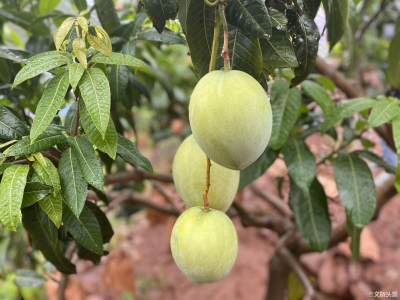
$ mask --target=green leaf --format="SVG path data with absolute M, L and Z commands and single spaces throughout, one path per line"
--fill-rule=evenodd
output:
M 263 58 L 263 62 L 266 68 L 269 69 L 281 68 L 298 67 L 298 64 L 296 56 L 294 52 L 293 47 L 288 35 L 286 33 L 273 28 L 273 32 L 272 36 L 269 40 L 264 38 L 260 38 L 260 44 L 262 52 Z
M 316 163 L 315 158 L 303 140 L 299 140 L 289 139 L 285 144 L 282 149 L 283 155 L 284 153 L 284 158 L 291 180 L 295 182 L 297 186 L 303 190 L 303 191 L 307 191 L 314 179 L 315 175 Z
M 42 97 L 39 102 L 36 109 L 35 115 L 30 132 L 30 143 L 32 144 L 39 135 L 42 134 L 52 121 L 60 106 L 63 101 L 69 85 L 68 72 L 66 72 L 55 76 L 51 79 L 44 90 Z
M 376 195 L 375 186 L 371 171 L 366 163 L 356 155 L 352 154 L 342 154 L 334 161 L 334 170 L 335 178 L 340 197 L 353 225 L 357 227 L 364 227 L 371 219 L 375 210 L 376 204 Z
M 291 80 L 291 85 L 294 86 L 306 79 L 311 72 L 313 70 L 318 51 L 318 45 L 320 37 L 319 31 L 312 17 L 309 13 L 304 11 L 301 16 L 295 15 L 294 17 L 292 11 L 288 9 L 288 26 L 292 39 L 294 50 L 299 66 L 294 69 L 295 77 Z
M 19 119 L 9 110 L 4 106 L 0 104 L 0 139 L 3 139 L 7 141 L 10 140 L 20 139 L 24 136 L 29 135 L 29 131 L 26 125 Z
M 375 102 L 369 115 L 368 122 L 371 127 L 377 127 L 383 124 L 392 120 L 392 119 L 400 114 L 399 100 L 395 98 L 384 98 L 386 99 L 381 99 Z
M 74 3 L 80 12 L 86 10 L 87 8 L 87 4 L 86 0 L 73 0 Z
M 303 3 L 306 10 L 310 13 L 313 18 L 313 20 L 316 16 L 321 3 L 321 0 L 303 0 Z
M 281 12 L 276 9 L 272 8 L 268 8 L 269 18 L 270 16 L 272 26 L 281 31 L 286 31 L 287 29 L 287 19 L 285 13 Z M 274 35 L 274 33 L 271 34 Z
M 176 19 L 177 15 L 177 3 L 173 0 L 142 0 L 141 2 L 144 6 L 144 8 L 148 16 L 148 18 L 152 21 L 153 25 L 157 30 L 160 34 L 163 31 L 167 20 L 171 19 L 172 20 Z
M 358 112 L 365 110 L 374 106 L 376 102 L 374 99 L 366 98 L 357 98 L 337 106 L 327 115 L 325 120 L 321 127 L 321 132 L 324 133 L 333 126 L 339 121 L 343 119 L 351 116 Z
M 78 163 L 84 177 L 87 182 L 99 190 L 103 190 L 104 184 L 104 178 L 99 158 L 96 155 L 92 146 L 87 137 L 79 136 L 74 137 L 70 137 L 66 140 L 72 149 L 72 154 L 78 159 Z
M 198 74 L 201 77 L 208 73 L 212 47 L 215 18 L 215 9 L 205 4 L 204 0 L 191 0 L 188 5 L 186 24 L 186 37 L 192 61 L 195 69 Z
M 60 177 L 61 189 L 62 187 L 64 201 L 69 208 L 75 216 L 79 217 L 85 203 L 86 199 L 87 190 L 88 186 L 80 169 L 77 158 L 73 154 L 70 147 L 67 150 L 63 152 L 59 163 L 58 172 Z
M 0 80 L 4 82 L 5 83 L 10 83 L 11 79 L 10 72 L 8 70 L 8 66 L 6 60 L 0 57 L 0 70 L 2 70 L 2 72 L 0 72 Z
M 323 187 L 315 177 L 314 177 L 309 189 L 304 190 L 300 187 L 292 180 L 290 182 L 289 202 L 294 214 L 295 219 L 298 226 L 303 235 L 312 248 L 320 252 L 321 252 L 327 248 L 330 240 L 331 226 L 326 197 Z
M 187 30 L 186 23 L 188 6 L 190 2 L 190 0 L 177 0 L 178 6 L 178 18 L 182 28 L 183 31 L 186 35 Z
M 325 115 L 328 115 L 334 108 L 334 103 L 326 91 L 318 84 L 314 82 L 309 80 L 306 80 L 301 83 L 302 90 L 316 102 L 321 108 Z
M 253 37 L 248 37 L 241 31 L 233 26 L 230 25 L 228 28 L 229 32 L 229 41 L 228 45 L 231 68 L 234 70 L 239 70 L 247 73 L 260 82 L 262 70 L 262 55 L 259 40 Z M 223 68 L 224 64 L 223 58 L 220 54 L 217 58 L 215 69 L 217 70 Z M 222 53 L 223 39 L 223 35 L 221 35 L 219 44 L 219 48 L 218 53 Z
M 398 192 L 400 191 L 400 144 L 400 117 L 396 117 L 392 122 L 393 137 L 397 152 L 397 159 L 398 159 L 396 175 L 395 180 L 395 186 Z
M 110 71 L 108 75 L 110 83 L 110 87 L 111 93 L 112 98 L 118 101 L 121 101 L 128 85 L 129 79 L 130 70 L 129 67 L 125 66 L 116 65 L 112 65 Z
M 105 133 L 107 129 L 110 112 L 110 107 L 111 99 L 109 83 L 107 78 L 101 70 L 96 68 L 92 68 L 85 71 L 79 84 L 80 89 L 82 97 L 91 119 L 98 130 L 101 134 L 103 139 L 105 137 Z
M 17 286 L 22 287 L 34 287 L 39 286 L 46 282 L 46 279 L 42 276 L 37 273 L 33 270 L 27 269 L 18 269 L 15 274 L 15 276 L 14 281 Z
M 30 57 L 32 56 L 32 53 L 30 53 L 26 51 L 15 49 L 13 49 L 0 45 L 0 57 L 10 60 L 17 63 L 24 62 Z
M 131 56 L 135 56 L 136 54 L 136 40 L 132 40 L 124 44 L 123 45 L 121 51 L 122 54 L 130 55 Z
M 290 88 L 290 84 L 288 82 L 281 80 L 274 81 L 271 91 L 271 103 L 273 118 L 272 134 L 269 143 L 272 149 L 276 150 L 281 148 L 285 143 L 289 135 L 289 133 L 296 121 L 301 102 L 301 92 L 296 88 Z
M 106 32 L 110 34 L 112 31 L 120 25 L 120 23 L 115 7 L 115 5 L 113 0 L 96 0 L 94 1 L 97 13 L 99 17 L 100 21 Z
M 41 21 L 35 19 L 34 15 L 30 13 L 25 11 L 17 10 L 3 6 L 0 11 L 0 16 L 12 22 L 37 36 L 45 36 L 50 34 L 49 28 Z
M 60 242 L 53 244 L 50 236 L 45 229 L 44 225 L 41 221 L 39 205 L 35 204 L 33 205 L 22 209 L 22 221 L 26 230 L 27 230 L 33 241 L 36 247 L 41 251 L 45 258 L 49 261 L 61 272 L 65 274 L 71 274 L 76 273 L 76 269 L 74 265 L 67 259 L 65 257 L 62 251 L 61 244 Z
M 150 28 L 139 33 L 136 38 L 138 40 L 146 40 L 151 41 L 160 42 L 164 44 L 178 44 L 187 45 L 187 43 L 185 37 L 180 34 L 179 32 L 175 32 L 167 28 L 164 29 L 164 30 L 160 35 L 155 28 Z
M 360 239 L 361 233 L 363 228 L 358 227 L 354 226 L 350 220 L 351 217 L 348 214 L 346 210 L 346 212 L 347 220 L 346 218 L 347 228 L 348 233 L 351 238 L 350 248 L 352 253 L 352 256 L 354 260 L 359 260 L 360 254 Z
M 118 135 L 118 142 L 117 153 L 125 160 L 131 163 L 136 164 L 146 170 L 146 171 L 153 172 L 153 169 L 151 164 L 148 159 L 141 154 L 138 150 L 135 144 L 128 139 L 123 136 L 119 134 Z
M 78 106 L 78 102 L 74 102 L 70 107 L 65 118 L 64 126 L 66 130 L 70 133 L 74 133 L 75 124 L 76 118 L 76 114 Z
M 341 38 L 344 32 L 347 25 L 349 12 L 349 0 L 336 0 L 333 4 L 333 0 L 323 0 L 326 12 L 328 35 L 328 40 L 330 44 L 330 50 L 332 50 L 335 45 Z M 329 9 L 326 6 L 328 1 L 330 2 Z
M 6 228 L 11 230 L 16 231 L 19 222 L 20 216 L 20 209 L 23 197 L 23 193 L 26 183 L 27 179 L 27 175 L 29 171 L 29 165 L 12 165 L 7 168 L 4 173 L 0 185 L 0 220 Z
M 24 190 L 23 199 L 21 207 L 22 208 L 32 205 L 37 202 L 43 199 L 53 193 L 53 191 L 52 187 L 43 184 L 39 182 L 27 182 Z
M 31 144 L 30 137 L 28 136 L 24 137 L 19 141 L 8 149 L 7 154 L 8 157 L 26 155 L 42 151 L 47 149 L 50 147 L 65 141 L 65 137 L 62 133 L 63 130 L 66 130 L 61 126 L 51 124 L 38 138 L 36 138 L 35 142 Z
M 62 0 L 40 0 L 38 9 L 40 14 L 45 14 L 53 11 L 58 5 L 61 1 Z
M 79 220 L 66 205 L 65 207 L 64 205 L 63 223 L 68 231 L 74 238 L 77 242 L 89 250 L 97 254 L 102 255 L 103 253 L 103 242 L 99 225 L 96 218 L 89 208 L 84 206 L 79 218 Z
M 132 67 L 140 70 L 144 70 L 148 68 L 148 66 L 142 61 L 132 56 L 120 53 L 112 52 L 110 57 L 103 54 L 99 53 L 95 55 L 91 58 L 91 62 L 94 63 L 114 64 L 115 65 L 124 65 Z
M 266 7 L 264 2 L 260 0 L 230 0 L 228 5 L 226 9 L 226 18 L 229 23 L 235 26 L 241 30 L 245 33 L 254 37 L 261 38 L 269 38 L 272 34 L 272 27 L 270 18 Z
M 375 163 L 380 167 L 384 169 L 385 169 L 386 172 L 391 173 L 396 173 L 396 168 L 386 162 L 380 157 L 374 153 L 371 152 L 367 150 L 356 150 L 358 151 L 353 151 L 352 154 L 357 155 L 360 157 L 363 157 Z
M 272 150 L 269 146 L 266 149 L 256 161 L 244 169 L 240 171 L 240 180 L 238 190 L 242 190 L 246 186 L 251 183 L 259 177 L 264 174 L 264 173 L 274 162 L 277 158 L 280 152 Z
M 34 169 L 36 174 L 38 175 L 42 182 L 49 186 L 53 187 L 53 193 L 39 202 L 40 207 L 43 209 L 56 226 L 57 228 L 61 225 L 62 213 L 62 200 L 60 192 L 60 180 L 57 169 L 53 164 L 48 158 L 44 158 L 46 162 L 46 167 L 43 167 L 39 162 L 35 161 L 32 165 Z
M 70 83 L 73 90 L 75 91 L 82 76 L 85 71 L 85 68 L 79 63 L 70 63 L 68 66 L 69 70 L 68 75 L 69 73 L 69 83 Z
M 400 87 L 400 50 L 399 52 L 400 44 L 400 30 L 398 30 L 392 39 L 390 43 L 388 58 L 388 63 L 387 76 L 388 81 L 393 89 Z
M 28 64 L 21 69 L 16 76 L 14 80 L 13 87 L 18 85 L 26 80 L 45 72 L 50 70 L 72 62 L 71 58 L 56 51 L 52 51 L 48 52 L 45 52 L 34 56 L 30 58 Z
M 118 143 L 118 138 L 116 130 L 113 122 L 110 117 L 109 120 L 107 130 L 105 134 L 105 138 L 103 139 L 100 133 L 96 127 L 91 121 L 89 115 L 83 102 L 80 103 L 80 108 L 81 122 L 84 129 L 91 142 L 101 151 L 108 154 L 112 159 L 116 158 L 117 147 Z
M 85 205 L 93 214 L 96 218 L 100 226 L 102 239 L 104 244 L 110 242 L 111 239 L 114 234 L 114 232 L 110 223 L 104 212 L 95 204 L 89 201 L 86 201 Z

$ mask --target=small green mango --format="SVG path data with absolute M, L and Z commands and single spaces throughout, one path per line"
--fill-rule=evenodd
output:
M 236 259 L 238 248 L 238 243 L 236 231 L 231 220 L 223 212 L 216 210 L 210 208 L 207 212 L 203 207 L 197 206 L 187 209 L 177 220 L 172 231 L 170 244 L 173 257 L 180 270 L 188 277 L 192 280 L 198 283 L 204 283 L 217 281 L 225 277 L 230 271 Z
M 234 70 L 227 71 L 213 71 L 204 76 L 197 84 L 191 96 L 189 107 L 189 118 L 193 134 L 198 144 L 205 154 L 218 164 L 224 167 L 236 170 L 242 170 L 259 158 L 267 146 L 271 135 L 272 125 L 272 112 L 270 102 L 266 93 L 258 82 L 245 72 Z
M 206 156 L 200 148 L 192 134 L 183 141 L 175 155 L 173 165 L 173 176 L 176 188 L 182 199 L 188 207 L 199 206 L 203 206 L 203 195 L 206 184 Z M 232 202 L 238 189 L 240 171 L 224 168 L 211 160 L 210 177 L 210 185 L 208 197 L 210 207 L 224 212 L 228 209 Z

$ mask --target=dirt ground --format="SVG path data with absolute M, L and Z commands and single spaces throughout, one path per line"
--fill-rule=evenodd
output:
M 146 209 L 131 216 L 129 224 L 119 222 L 115 228 L 116 234 L 112 241 L 113 248 L 110 254 L 102 259 L 100 265 L 96 266 L 89 262 L 77 261 L 78 274 L 70 277 L 66 293 L 66 299 L 82 299 L 95 300 L 108 299 L 185 300 L 189 299 L 202 300 L 263 300 L 267 292 L 268 262 L 274 252 L 277 235 L 268 229 L 243 227 L 238 217 L 232 218 L 238 234 L 239 244 L 238 257 L 229 275 L 222 280 L 214 283 L 200 285 L 192 282 L 183 275 L 174 263 L 169 248 L 169 237 L 175 218 L 161 214 L 150 209 Z M 364 229 L 361 239 L 361 260 L 359 264 L 352 262 L 350 256 L 349 243 L 345 242 L 323 253 L 313 253 L 302 256 L 301 262 L 310 275 L 317 278 L 315 285 L 324 295 L 320 299 L 387 299 L 379 293 L 369 297 L 369 293 L 380 292 L 400 293 L 400 195 L 396 195 L 384 206 L 376 220 L 372 222 Z M 317 170 L 317 175 L 329 198 L 329 210 L 335 227 L 344 220 L 344 211 L 339 199 L 331 167 L 321 166 Z M 277 180 L 281 177 L 285 178 L 282 190 L 283 200 L 287 201 L 288 182 L 286 169 L 283 160 L 278 159 L 270 169 L 254 183 L 260 189 L 278 195 Z M 252 194 L 251 189 L 245 188 L 243 195 L 242 205 L 251 212 L 274 213 L 273 208 L 264 200 Z M 309 138 L 307 142 L 317 157 L 329 153 L 330 141 L 316 135 Z M 163 146 L 170 149 L 170 154 L 163 156 L 161 165 L 172 159 L 176 146 L 175 141 Z M 50 299 L 55 299 L 57 285 L 49 281 L 47 288 Z M 379 180 L 388 175 L 370 163 L 375 177 Z M 181 205 L 179 198 L 172 186 L 167 186 L 167 192 Z M 145 192 L 155 201 L 163 201 L 161 196 L 153 192 Z M 374 151 L 379 155 L 381 151 L 378 145 Z M 377 139 L 371 134 L 370 138 Z

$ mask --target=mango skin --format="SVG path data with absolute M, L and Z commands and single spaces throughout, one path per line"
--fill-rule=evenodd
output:
M 214 161 L 224 167 L 236 170 L 242 170 L 259 158 L 267 146 L 271 135 L 272 125 L 272 112 L 269 98 L 259 83 L 251 76 L 241 71 L 231 70 L 227 71 L 213 71 L 204 76 L 197 84 L 191 96 L 189 107 L 189 118 L 193 134 L 201 149 Z
M 192 134 L 185 139 L 176 152 L 173 163 L 173 176 L 176 188 L 182 199 L 188 207 L 199 206 L 203 206 L 203 195 L 206 184 L 206 156 L 200 148 Z M 225 168 L 211 161 L 210 178 L 210 185 L 208 197 L 210 207 L 224 212 L 228 209 L 232 202 L 238 189 L 240 175 L 239 171 Z
M 230 271 L 236 259 L 238 248 L 238 243 L 236 231 L 231 220 L 221 211 L 211 209 L 207 212 L 201 206 L 196 206 L 188 209 L 178 218 L 173 228 L 170 241 L 171 251 L 174 259 L 180 270 L 188 277 L 195 282 L 200 283 L 204 283 L 217 281 L 225 277 Z

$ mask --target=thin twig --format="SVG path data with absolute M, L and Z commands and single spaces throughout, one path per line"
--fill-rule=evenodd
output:
M 121 172 L 113 174 L 109 174 L 105 176 L 105 184 L 107 185 L 116 183 L 120 183 L 132 181 L 139 181 L 147 179 L 157 180 L 159 181 L 172 183 L 174 181 L 173 180 L 172 176 L 168 174 L 164 174 L 152 173 L 138 169 L 136 170 L 124 172 Z
M 59 284 L 58 291 L 58 300 L 64 300 L 65 288 L 66 290 L 68 279 L 68 275 L 64 274 L 62 274 Z M 69 260 L 71 259 L 74 252 L 75 252 L 76 246 L 77 246 L 75 241 L 72 241 L 70 245 L 68 247 L 65 253 L 65 257 Z
M 225 9 L 226 5 L 224 4 L 219 4 L 218 7 L 218 11 L 223 28 L 224 43 L 223 46 L 221 54 L 223 56 L 224 62 L 224 70 L 229 70 L 231 69 L 230 62 L 228 44 L 229 46 L 229 34 L 227 22 L 225 16 Z
M 169 202 L 172 206 L 176 207 L 175 201 L 173 199 L 165 190 L 161 184 L 157 181 L 153 180 L 151 180 L 151 182 L 154 188 Z
M 287 265 L 289 265 L 296 274 L 300 281 L 304 289 L 305 293 L 302 299 L 307 300 L 316 299 L 316 297 L 314 289 L 309 280 L 307 276 L 294 256 L 287 248 L 282 246 L 282 247 L 277 248 L 277 252 L 278 254 Z
M 203 195 L 204 207 L 205 211 L 208 211 L 209 209 L 209 203 L 208 196 L 210 185 L 210 175 L 211 161 L 209 157 L 207 155 L 206 157 L 206 187 Z
M 51 154 L 44 151 L 42 151 L 41 154 L 45 157 L 49 159 L 56 167 L 58 167 L 59 161 L 60 159 L 56 157 Z

